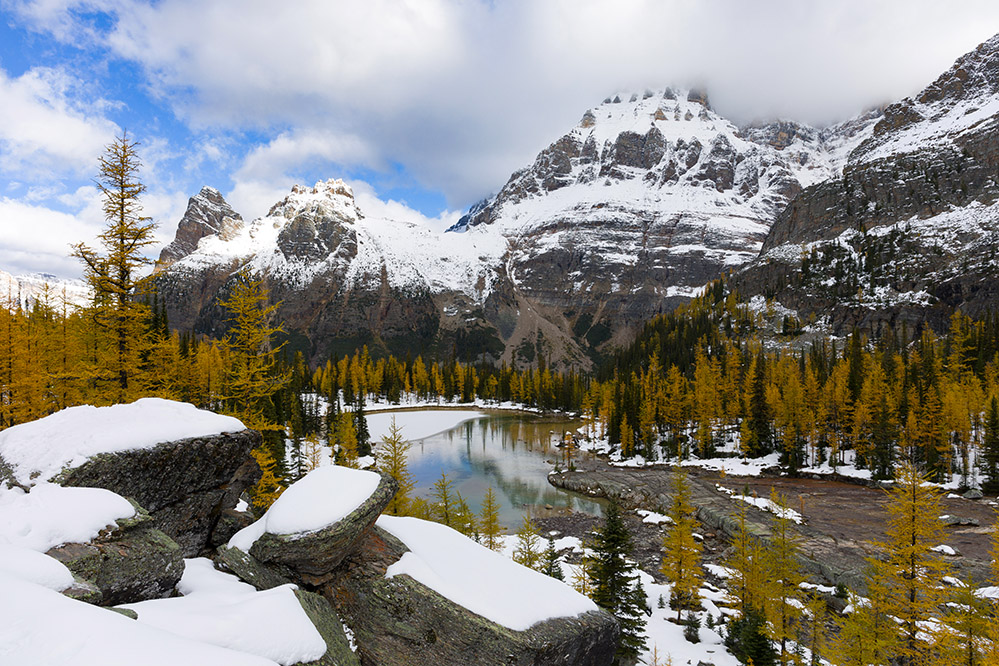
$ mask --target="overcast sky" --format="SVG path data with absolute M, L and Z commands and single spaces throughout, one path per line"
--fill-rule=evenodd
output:
M 955 59 L 999 31 L 999 1 L 843 0 L 822 3 L 798 0 L 386 0 L 274 2 L 270 0 L 0 0 L 0 269 L 15 273 L 43 271 L 74 278 L 80 269 L 67 255 L 70 242 L 90 241 L 103 224 L 92 180 L 102 147 L 124 129 L 141 142 L 146 211 L 158 222 L 161 240 L 171 239 L 188 198 L 205 185 L 217 187 L 248 220 L 261 215 L 294 184 L 341 176 L 353 185 L 363 208 L 442 225 L 475 201 L 499 189 L 512 171 L 523 166 L 609 94 L 692 83 L 707 88 L 715 110 L 738 123 L 781 116 L 819 125 L 846 119 L 864 109 L 914 93 L 947 69 Z

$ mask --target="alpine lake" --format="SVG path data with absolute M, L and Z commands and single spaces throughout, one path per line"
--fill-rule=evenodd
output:
M 409 470 L 416 482 L 415 495 L 431 500 L 434 485 L 445 474 L 452 483 L 452 490 L 459 493 L 478 516 L 487 488 L 492 488 L 499 505 L 499 519 L 511 534 L 520 527 L 525 513 L 535 517 L 546 517 L 575 511 L 602 516 L 601 504 L 593 499 L 553 487 L 548 483 L 547 476 L 557 463 L 562 467 L 566 465 L 564 449 L 557 445 L 566 432 L 575 432 L 582 422 L 559 416 L 540 416 L 526 413 L 480 409 L 477 416 L 448 429 L 420 439 L 411 439 L 407 457 Z M 378 412 L 384 415 L 419 415 L 416 410 Z M 587 455 L 577 451 L 576 456 Z

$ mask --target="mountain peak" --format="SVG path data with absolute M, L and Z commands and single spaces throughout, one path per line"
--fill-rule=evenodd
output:
M 202 238 L 215 235 L 225 237 L 233 235 L 244 225 L 241 215 L 234 211 L 218 190 L 209 186 L 204 186 L 197 195 L 190 198 L 187 208 L 178 225 L 174 240 L 163 249 L 153 271 L 160 271 L 193 252 Z

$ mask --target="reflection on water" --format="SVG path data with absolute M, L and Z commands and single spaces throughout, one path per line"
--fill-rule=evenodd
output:
M 487 488 L 492 486 L 500 504 L 500 519 L 511 532 L 518 528 L 528 507 L 549 505 L 600 515 L 600 506 L 595 502 L 553 487 L 547 481 L 547 475 L 562 452 L 552 443 L 553 432 L 556 440 L 567 430 L 573 430 L 579 426 L 579 422 L 543 420 L 529 415 L 511 414 L 496 414 L 466 422 L 448 431 L 413 442 L 408 454 L 409 469 L 417 481 L 416 494 L 430 498 L 433 484 L 445 473 L 473 510 L 478 513 Z

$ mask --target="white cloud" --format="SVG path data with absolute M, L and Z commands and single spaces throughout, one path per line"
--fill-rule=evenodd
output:
M 80 83 L 64 72 L 48 68 L 34 68 L 13 79 L 0 67 L 0 160 L 0 173 L 15 175 L 19 178 L 50 183 L 56 176 L 64 174 L 85 174 L 95 169 L 96 158 L 119 130 L 117 126 L 98 111 L 101 102 L 81 103 L 88 96 L 80 93 Z
M 116 2 L 108 6 L 118 19 L 105 41 L 118 55 L 141 64 L 150 88 L 197 131 L 247 129 L 270 141 L 247 156 L 237 173 L 234 193 L 244 201 L 262 198 L 247 191 L 250 182 L 287 186 L 302 159 L 347 166 L 401 164 L 426 188 L 445 192 L 451 206 L 462 206 L 501 186 L 512 171 L 528 163 L 538 151 L 574 124 L 586 109 L 615 91 L 696 83 L 706 86 L 718 111 L 740 121 L 779 115 L 816 123 L 846 118 L 869 106 L 912 94 L 947 68 L 953 60 L 999 29 L 999 3 L 989 0 L 943 3 L 936 0 L 841 0 L 821 3 L 796 0 L 523 0 L 371 0 L 367 2 L 303 0 L 278 7 L 266 0 Z M 20 17 L 64 40 L 91 33 L 85 14 L 97 6 L 89 0 L 21 0 L 13 3 Z
M 429 217 L 401 202 L 393 200 L 383 201 L 370 185 L 362 181 L 347 181 L 353 191 L 357 206 L 366 217 L 388 219 L 408 222 L 428 227 L 438 232 L 442 232 L 457 222 L 461 215 L 461 211 L 444 211 L 435 217 Z
M 69 214 L 44 206 L 37 206 L 3 197 L 0 201 L 0 268 L 14 274 L 46 271 L 62 277 L 80 277 L 81 269 L 78 261 L 70 257 L 71 245 L 81 241 L 91 245 L 103 225 L 98 204 L 96 220 L 92 217 L 93 210 L 85 210 L 79 215 Z

